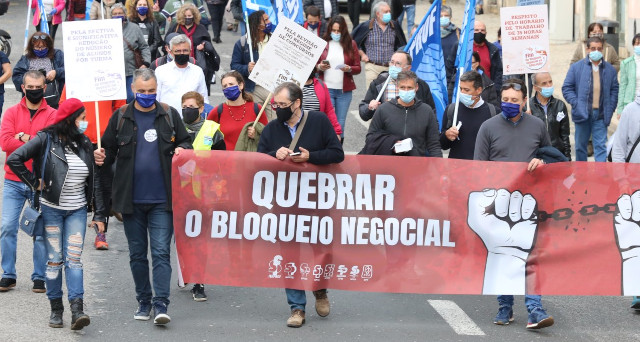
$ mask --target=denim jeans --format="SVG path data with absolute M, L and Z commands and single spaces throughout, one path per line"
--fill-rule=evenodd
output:
M 132 90 L 131 87 L 133 80 L 133 75 L 131 76 L 126 76 L 126 85 L 127 97 L 126 102 L 129 103 L 134 100 L 135 96 L 135 95 Z
M 579 123 L 575 123 L 575 135 L 576 157 L 576 161 L 587 161 L 587 145 L 590 137 L 592 137 L 595 161 L 602 162 L 606 162 L 607 152 L 606 144 L 607 142 L 607 127 L 604 122 L 604 120 L 600 115 L 600 111 L 597 109 L 593 109 L 589 120 Z
M 411 29 L 412 29 L 414 25 L 415 13 L 415 5 L 404 5 L 402 11 L 398 17 L 398 22 L 401 26 L 402 24 L 405 11 L 407 15 L 407 26 L 406 35 L 410 38 Z
M 81 259 L 87 223 L 87 206 L 74 210 L 62 210 L 42 205 L 41 210 L 45 228 L 46 248 L 48 256 L 46 271 L 46 280 L 47 296 L 50 300 L 62 298 L 63 294 L 62 287 L 62 269 L 64 264 L 65 277 L 69 300 L 83 298 L 84 291 L 83 284 L 83 267 Z
M 343 132 L 342 136 L 344 137 L 344 135 L 346 120 L 347 115 L 352 98 L 352 91 L 345 92 L 340 89 L 329 89 L 330 99 L 333 106 L 335 110 L 338 121 L 341 127 Z
M 0 118 L 3 112 L 4 95 L 5 94 L 0 94 Z
M 129 246 L 130 266 L 135 285 L 137 301 L 164 302 L 167 306 L 169 303 L 171 272 L 170 255 L 170 247 L 173 230 L 173 220 L 172 213 L 166 210 L 166 203 L 159 204 L 133 204 L 133 214 L 123 214 L 123 220 L 125 233 Z M 151 250 L 153 281 L 153 294 L 149 277 L 149 263 L 147 257 L 149 246 Z
M 306 302 L 306 294 L 304 290 L 291 289 L 287 288 L 285 290 L 287 298 L 287 301 L 290 306 L 291 310 L 298 309 L 305 311 Z
M 525 305 L 527 308 L 527 310 L 530 314 L 534 308 L 542 308 L 541 299 L 541 295 L 525 295 Z M 497 299 L 500 307 L 506 306 L 510 307 L 514 305 L 514 295 L 501 295 L 497 297 Z
M 19 225 L 19 218 L 26 200 L 31 198 L 32 193 L 27 185 L 21 182 L 5 179 L 2 198 L 2 215 L 0 239 L 1 264 L 3 271 L 2 278 L 8 278 L 17 279 L 15 264 L 17 255 L 17 236 Z M 33 260 L 34 266 L 34 270 L 31 276 L 31 280 L 45 280 L 46 256 L 45 244 L 42 236 L 34 238 Z

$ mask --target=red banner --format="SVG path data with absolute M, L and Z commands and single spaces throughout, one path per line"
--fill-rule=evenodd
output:
M 459 294 L 626 295 L 640 295 L 640 194 L 631 191 L 640 181 L 640 166 L 631 164 L 573 162 L 545 165 L 532 173 L 526 172 L 526 164 L 470 161 L 430 158 L 371 156 L 347 156 L 342 164 L 320 166 L 282 161 L 260 153 L 211 151 L 186 151 L 173 160 L 174 227 L 178 253 L 185 282 L 250 287 L 284 287 L 310 290 L 324 288 L 381 292 Z

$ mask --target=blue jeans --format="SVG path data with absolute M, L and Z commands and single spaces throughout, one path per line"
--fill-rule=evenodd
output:
M 3 112 L 4 95 L 5 94 L 0 94 L 0 118 Z
M 50 300 L 62 298 L 63 294 L 62 287 L 62 269 L 64 264 L 65 277 L 69 300 L 83 298 L 84 291 L 83 284 L 83 267 L 81 259 L 87 223 L 87 206 L 74 210 L 62 210 L 42 205 L 41 209 L 45 227 L 46 247 L 48 258 L 46 273 L 46 282 L 47 296 Z
M 291 310 L 298 309 L 305 311 L 306 302 L 306 294 L 304 290 L 290 289 L 286 288 L 285 290 L 287 298 L 287 301 L 290 306 Z
M 525 305 L 527 308 L 527 310 L 530 314 L 533 309 L 538 308 L 542 308 L 541 299 L 541 295 L 525 295 Z M 500 307 L 506 306 L 510 307 L 514 305 L 514 295 L 502 295 L 497 297 L 498 302 Z
M 412 29 L 414 25 L 415 13 L 415 5 L 404 5 L 402 11 L 398 17 L 398 22 L 401 26 L 402 24 L 405 11 L 407 14 L 407 29 L 406 34 L 409 39 L 410 37 L 411 29 Z
M 342 138 L 344 135 L 346 120 L 347 115 L 352 98 L 352 91 L 345 92 L 341 89 L 329 89 L 330 99 L 333 106 L 335 110 L 338 121 L 343 131 Z
M 32 193 L 29 187 L 25 184 L 21 182 L 5 179 L 2 200 L 2 215 L 0 239 L 1 265 L 3 271 L 2 278 L 6 278 L 17 279 L 15 264 L 17 255 L 17 236 L 19 225 L 19 219 L 21 212 L 26 200 L 31 198 Z M 31 276 L 31 280 L 45 280 L 46 256 L 45 244 L 42 236 L 34 238 L 33 260 L 34 266 L 34 270 Z
M 170 247 L 173 230 L 173 222 L 172 213 L 166 210 L 166 203 L 159 204 L 133 204 L 133 214 L 123 214 L 123 220 L 125 233 L 129 246 L 130 266 L 135 285 L 137 301 L 162 302 L 168 306 L 169 302 L 171 273 L 170 254 Z M 151 250 L 154 297 L 152 291 L 149 276 L 149 265 L 147 254 L 149 246 Z
M 592 135 L 592 140 L 593 144 L 595 161 L 602 162 L 606 162 L 607 152 L 606 144 L 607 142 L 607 127 L 598 109 L 593 109 L 589 120 L 579 123 L 575 123 L 575 135 L 576 157 L 576 161 L 587 161 L 587 147 L 589 139 Z
M 126 102 L 129 103 L 134 100 L 135 96 L 131 88 L 131 87 L 133 80 L 133 76 L 126 76 L 126 85 L 127 97 Z

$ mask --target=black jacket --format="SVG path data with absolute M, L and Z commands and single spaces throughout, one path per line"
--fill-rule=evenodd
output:
M 367 39 L 371 30 L 372 30 L 376 20 L 375 18 L 361 23 L 353 29 L 352 34 L 353 40 L 357 43 L 358 49 L 367 53 L 365 45 Z M 394 51 L 397 51 L 401 47 L 406 45 L 407 41 L 404 33 L 401 26 L 397 21 L 393 20 L 389 22 L 390 27 L 394 29 L 395 36 L 394 45 Z
M 382 131 L 374 133 L 370 134 L 367 134 L 364 148 L 357 154 L 366 155 L 397 155 L 393 148 L 396 142 L 405 139 L 405 137 L 395 135 Z M 406 153 L 401 154 L 406 156 Z
M 50 133 L 50 149 L 46 151 L 48 133 L 40 131 L 35 137 L 12 153 L 7 159 L 7 163 L 11 170 L 26 184 L 34 191 L 38 187 L 43 165 L 44 153 L 48 153 L 44 175 L 44 187 L 41 193 L 41 197 L 54 204 L 59 204 L 61 192 L 67 176 L 68 166 L 62 142 L 54 135 Z M 98 169 L 95 165 L 92 142 L 83 134 L 82 144 L 89 147 L 86 149 L 79 145 L 78 157 L 88 166 L 90 171 L 85 186 L 85 195 L 87 203 L 92 207 L 95 202 L 94 213 L 94 221 L 106 222 L 107 215 L 103 200 L 102 191 L 99 179 Z M 33 173 L 27 169 L 24 163 L 33 158 Z
M 503 75 L 503 70 L 502 59 L 500 52 L 496 46 L 485 39 L 485 43 L 488 47 L 491 63 L 491 67 L 489 71 L 491 75 L 491 79 L 493 82 L 497 97 L 501 99 L 501 91 Z M 456 52 L 450 51 L 445 62 L 445 66 L 447 70 L 447 74 L 449 78 L 449 82 L 453 81 L 455 83 L 456 70 L 455 67 Z M 457 50 L 457 46 L 453 48 Z
M 531 109 L 531 113 L 545 122 L 551 141 L 551 145 L 561 152 L 571 161 L 570 127 L 569 116 L 567 107 L 563 101 L 552 96 L 549 101 L 546 116 L 542 106 L 538 100 L 535 93 L 531 101 L 532 105 Z
M 103 167 L 109 168 L 116 161 L 116 165 L 112 187 L 113 210 L 125 214 L 133 213 L 133 185 L 137 130 L 133 111 L 135 101 L 117 110 L 112 116 L 102 138 L 102 145 L 105 150 L 106 158 Z M 157 165 L 162 168 L 165 188 L 167 192 L 167 211 L 172 211 L 171 196 L 171 164 L 175 148 L 180 147 L 187 149 L 192 149 L 191 139 L 185 128 L 179 113 L 174 109 L 167 106 L 170 112 L 166 111 L 161 103 L 156 101 L 156 116 L 154 124 L 157 134 L 158 147 L 161 165 Z M 119 115 L 123 109 L 124 113 Z
M 136 13 L 135 17 L 130 21 L 139 25 L 142 22 L 146 25 L 149 33 L 147 41 L 151 54 L 151 61 L 152 61 L 159 57 L 159 53 L 158 49 L 162 49 L 164 45 L 163 37 L 161 36 L 158 22 L 154 20 L 148 18 L 153 18 L 152 16 L 147 18 L 144 22 L 139 19 Z
M 362 120 L 367 121 L 373 117 L 374 111 L 369 109 L 368 106 L 371 100 L 375 100 L 379 93 L 389 74 L 386 71 L 379 74 L 379 75 L 375 80 L 371 82 L 363 100 L 359 103 L 359 114 Z M 416 93 L 416 99 L 417 99 L 431 107 L 432 110 L 435 110 L 435 104 L 428 84 L 424 81 L 418 78 L 418 89 Z M 380 99 L 381 104 L 387 100 L 383 95 Z

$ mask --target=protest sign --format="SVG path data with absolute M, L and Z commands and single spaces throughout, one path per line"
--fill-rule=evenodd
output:
M 640 165 L 619 163 L 559 163 L 546 165 L 530 173 L 526 163 L 489 162 L 428 158 L 373 156 L 346 156 L 343 163 L 322 166 L 278 160 L 266 154 L 222 151 L 184 151 L 172 159 L 173 193 L 181 196 L 172 203 L 177 249 L 185 282 L 254 287 L 282 287 L 311 290 L 326 288 L 380 292 L 456 294 L 632 295 L 640 295 L 640 224 L 639 192 L 633 192 L 627 184 L 640 184 Z
M 501 8 L 501 21 L 503 56 L 503 75 L 524 74 L 542 72 L 548 72 L 550 64 L 549 47 L 548 14 L 546 5 L 532 6 L 510 7 Z
M 113 100 L 126 99 L 126 85 L 122 29 L 122 21 L 115 19 L 107 20 L 81 21 L 70 21 L 62 23 L 64 49 L 65 53 L 65 71 L 67 98 L 77 98 L 83 102 L 92 101 Z
M 324 40 L 288 18 L 282 17 L 279 24 L 267 43 L 249 77 L 253 81 L 257 84 L 272 92 L 279 84 L 290 81 L 296 83 L 302 87 L 315 67 L 321 54 L 328 43 Z
M 517 0 L 517 6 L 526 6 L 539 5 L 543 5 L 545 4 L 545 0 Z

